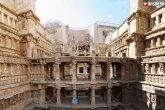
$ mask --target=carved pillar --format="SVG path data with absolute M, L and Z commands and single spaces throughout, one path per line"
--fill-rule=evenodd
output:
M 147 104 L 148 108 L 150 108 L 151 102 L 151 97 L 150 93 L 147 92 L 146 94 L 147 96 Z
M 156 47 L 158 47 L 160 46 L 160 37 L 157 38 Z
M 153 48 L 155 47 L 154 42 L 155 44 L 155 40 L 153 39 L 151 39 L 151 42 L 150 47 Z
M 42 64 L 41 65 L 41 81 L 45 81 L 45 73 L 46 75 L 44 67 L 46 65 Z
M 72 64 L 70 65 L 71 67 L 72 80 L 72 82 L 76 82 L 77 80 L 77 75 L 76 71 L 77 67 L 76 65 L 77 63 L 74 57 L 72 57 Z
M 32 56 L 32 49 L 33 45 L 32 47 L 33 43 L 32 45 L 32 38 L 33 40 L 32 36 L 26 36 L 27 41 L 26 44 L 26 56 L 27 58 L 31 58 Z M 19 48 L 18 45 L 19 47 L 18 43 L 20 42 L 16 41 L 16 49 L 20 49 Z
M 150 71 L 149 72 L 150 67 L 149 69 L 149 64 L 145 64 L 145 73 L 147 73 L 147 75 Z
M 152 106 L 152 110 L 156 110 L 157 100 L 156 101 L 157 96 L 155 94 L 151 94 L 151 100 Z
M 107 100 L 108 110 L 111 110 L 111 88 L 107 88 Z
M 95 57 L 92 57 L 91 65 L 92 63 L 91 67 L 91 71 L 90 72 L 91 76 L 91 80 L 92 82 L 96 81 L 95 75 L 96 69 L 96 68 L 95 64 L 96 66 Z M 102 73 L 103 73 L 103 72 L 102 71 Z
M 4 22 L 4 13 L 2 11 L 0 14 L 1 22 L 5 23 Z
M 7 24 L 10 25 L 10 18 L 7 14 Z
M 76 101 L 77 99 L 77 88 L 73 87 L 73 95 L 72 104 L 73 106 L 77 106 L 77 103 L 73 101 Z
M 110 66 L 110 77 L 113 78 L 113 68 L 111 63 Z
M 110 72 L 111 62 L 107 62 L 109 63 L 106 63 L 106 69 L 107 81 L 110 81 L 110 75 L 111 77 Z
M 91 106 L 95 106 L 95 89 L 97 88 L 93 87 L 91 89 Z
M 15 29 L 15 19 L 12 19 L 12 25 Z
M 39 90 L 39 104 L 44 104 L 45 102 L 45 87 L 43 85 L 39 84 L 38 86 Z
M 61 105 L 61 96 L 60 89 L 62 88 L 58 87 L 56 88 L 57 94 L 57 101 L 56 105 Z
M 125 80 L 126 78 L 125 74 L 126 70 L 126 63 L 125 59 L 122 60 L 121 73 L 121 80 Z M 128 62 L 128 64 L 129 64 L 129 63 Z
M 7 73 L 7 63 L 3 63 L 3 74 L 6 75 Z
M 141 64 L 141 74 L 144 74 L 145 72 L 144 64 Z
M 52 74 L 54 81 L 56 78 L 56 65 L 55 63 L 52 65 L 53 69 Z
M 56 76 L 55 80 L 56 82 L 60 82 L 60 67 L 59 63 L 56 63 L 56 65 L 54 69 L 56 69 L 55 74 L 56 72 L 55 78 Z
M 116 65 L 113 64 L 112 67 L 113 65 L 113 78 L 117 77 L 116 76 Z

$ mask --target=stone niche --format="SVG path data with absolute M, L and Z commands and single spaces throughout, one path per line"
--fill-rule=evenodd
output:
M 89 70 L 88 72 L 89 68 L 89 65 L 86 63 L 78 63 L 77 68 L 77 77 L 80 78 L 88 78 L 89 76 Z

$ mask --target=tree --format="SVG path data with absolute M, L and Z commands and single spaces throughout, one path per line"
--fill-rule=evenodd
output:
M 60 27 L 62 23 L 60 21 L 56 20 L 50 20 L 48 21 L 42 25 L 46 28 L 47 28 L 50 33 L 55 33 L 58 27 Z

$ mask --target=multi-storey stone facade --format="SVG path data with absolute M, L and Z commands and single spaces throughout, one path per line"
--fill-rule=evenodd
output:
M 69 110 L 76 109 L 115 110 L 164 110 L 165 95 L 164 91 L 165 78 L 164 74 L 165 68 L 164 60 L 165 30 L 165 7 L 146 7 L 142 6 L 142 0 L 131 0 L 131 7 L 130 16 L 118 27 L 113 26 L 106 23 L 97 22 L 93 26 L 83 29 L 74 29 L 64 25 L 58 26 L 56 33 L 51 33 L 39 23 L 39 19 L 35 13 L 35 0 L 0 0 L 0 82 L 0 110 L 51 110 L 60 109 Z

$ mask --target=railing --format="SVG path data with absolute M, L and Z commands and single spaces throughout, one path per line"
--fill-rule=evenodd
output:
M 6 85 L 18 83 L 27 81 L 28 79 L 28 78 L 27 74 L 19 74 L 17 75 L 1 75 L 0 78 L 0 86 L 5 86 Z
M 30 74 L 30 80 L 33 81 L 37 81 L 41 80 L 41 74 L 37 73 L 33 74 Z
M 142 81 L 150 82 L 154 83 L 165 84 L 165 74 L 140 74 L 139 76 L 139 80 Z

